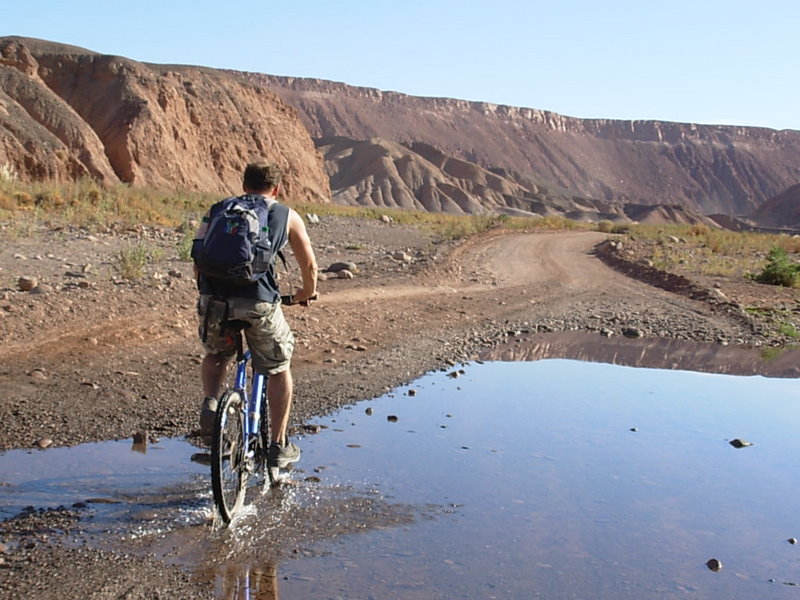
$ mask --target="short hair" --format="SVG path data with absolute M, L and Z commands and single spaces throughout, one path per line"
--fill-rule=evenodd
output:
M 243 186 L 248 189 L 257 192 L 264 192 L 269 191 L 280 184 L 282 176 L 282 169 L 277 165 L 273 163 L 261 162 L 255 162 L 247 165 L 244 172 L 243 179 Z

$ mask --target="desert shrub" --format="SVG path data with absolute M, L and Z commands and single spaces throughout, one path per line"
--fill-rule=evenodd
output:
M 796 287 L 800 281 L 800 264 L 792 261 L 785 250 L 776 246 L 771 249 L 767 259 L 767 263 L 761 272 L 752 278 L 759 283 L 789 287 Z
M 119 276 L 125 279 L 139 279 L 144 275 L 146 266 L 153 259 L 153 254 L 150 248 L 141 242 L 133 245 L 130 244 L 118 251 L 115 257 L 113 264 L 114 269 Z
M 0 167 L 0 181 L 7 181 L 9 182 L 18 180 L 18 174 L 14 166 L 7 162 L 4 162 Z
M 194 237 L 194 231 L 188 227 L 183 227 L 181 237 L 177 243 L 177 255 L 179 260 L 185 262 L 191 262 L 191 253 Z
M 689 234 L 693 237 L 706 237 L 711 234 L 711 229 L 708 225 L 701 223 L 697 224 L 693 224 L 689 230 Z
M 614 228 L 614 224 L 609 220 L 605 219 L 598 222 L 596 227 L 597 231 L 604 233 L 611 233 Z

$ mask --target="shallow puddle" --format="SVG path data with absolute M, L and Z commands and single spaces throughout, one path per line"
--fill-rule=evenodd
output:
M 361 403 L 317 422 L 326 428 L 301 440 L 303 471 L 293 473 L 294 484 L 262 496 L 252 490 L 249 512 L 230 530 L 215 530 L 209 525 L 210 503 L 208 468 L 188 460 L 197 449 L 181 441 L 165 440 L 143 454 L 131 451 L 130 442 L 0 455 L 0 508 L 4 517 L 26 505 L 50 506 L 103 498 L 120 504 L 92 504 L 93 518 L 206 580 L 218 598 L 288 599 L 335 598 L 449 599 L 460 598 L 632 599 L 651 598 L 797 598 L 800 581 L 800 546 L 787 540 L 800 537 L 797 492 L 800 487 L 800 389 L 789 361 L 762 377 L 668 370 L 712 351 L 682 343 L 660 358 L 667 369 L 637 368 L 564 359 L 473 364 L 431 374 L 384 397 Z M 657 351 L 622 339 L 613 355 L 638 365 Z M 753 372 L 752 364 L 778 364 L 758 358 L 726 358 L 719 370 Z M 523 350 L 524 342 L 511 342 L 518 356 L 542 356 L 541 344 L 562 348 L 564 341 L 538 337 L 539 350 Z M 712 557 L 723 563 L 718 573 L 705 566 Z M 753 444 L 736 449 L 729 442 L 738 438 Z

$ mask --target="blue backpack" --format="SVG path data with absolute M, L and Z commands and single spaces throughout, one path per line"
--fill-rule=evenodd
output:
M 267 272 L 274 260 L 275 253 L 269 235 L 268 219 L 270 210 L 276 203 L 255 195 L 246 195 L 228 198 L 215 205 L 204 219 L 197 237 L 193 243 L 191 255 L 200 273 L 212 278 L 237 286 L 249 285 L 257 281 L 263 273 Z

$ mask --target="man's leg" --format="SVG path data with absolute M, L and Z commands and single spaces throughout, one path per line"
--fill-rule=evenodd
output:
M 270 422 L 272 426 L 271 440 L 281 445 L 285 445 L 287 440 L 286 436 L 289 420 L 292 400 L 293 384 L 293 380 L 290 369 L 288 367 L 286 370 L 268 377 L 267 392 L 270 415 Z
M 201 378 L 205 396 L 208 397 L 218 398 L 223 381 L 227 372 L 230 357 L 221 356 L 217 354 L 207 353 L 201 365 Z
M 205 396 L 200 413 L 200 430 L 202 435 L 212 435 L 221 387 L 226 374 L 230 358 L 217 354 L 207 353 L 201 365 L 201 378 Z

